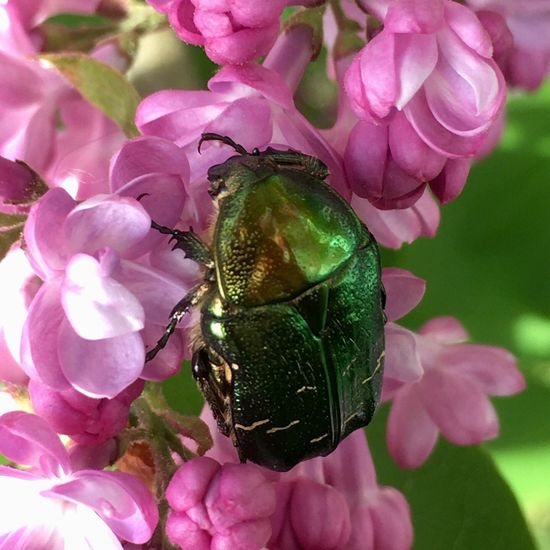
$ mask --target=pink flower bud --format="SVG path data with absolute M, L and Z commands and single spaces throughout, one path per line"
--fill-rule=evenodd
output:
M 359 118 L 374 123 L 387 123 L 400 111 L 424 144 L 438 154 L 448 158 L 469 157 L 475 155 L 481 146 L 489 129 L 501 112 L 505 97 L 504 78 L 492 58 L 492 46 L 490 38 L 473 12 L 461 4 L 448 0 L 420 0 L 415 2 L 397 0 L 389 4 L 384 19 L 384 29 L 370 41 L 356 57 L 347 72 L 345 83 L 352 107 Z M 409 139 L 401 139 L 405 146 Z
M 282 481 L 277 484 L 277 513 L 273 519 L 273 525 L 277 527 L 268 546 L 272 550 L 290 550 L 295 548 L 305 550 L 335 550 L 346 547 L 351 531 L 350 512 L 345 499 L 340 492 L 330 486 L 305 477 L 301 477 L 292 481 Z
M 115 436 L 126 427 L 130 405 L 140 394 L 143 388 L 144 382 L 140 379 L 111 399 L 95 399 L 86 396 L 71 388 L 64 391 L 56 391 L 37 381 L 31 380 L 29 384 L 29 389 L 32 405 L 35 412 L 43 418 L 59 433 L 67 434 L 75 441 L 83 444 L 102 443 Z
M 286 0 L 260 0 L 253 2 L 246 0 L 220 0 L 216 1 L 202 0 L 176 0 L 168 1 L 150 0 L 150 4 L 160 11 L 167 13 L 172 26 L 180 38 L 192 44 L 203 45 L 208 56 L 217 64 L 242 64 L 253 60 L 266 53 L 276 40 L 279 28 L 279 18 L 286 3 Z
M 275 508 L 275 491 L 272 483 L 264 477 L 259 467 L 249 464 L 226 464 L 222 466 L 211 458 L 199 457 L 183 464 L 173 477 L 166 491 L 166 497 L 172 509 L 168 518 L 166 530 L 171 542 L 183 548 L 193 548 L 197 550 L 258 550 L 266 545 L 271 533 L 270 518 Z
M 480 11 L 478 16 L 492 38 L 495 45 L 495 59 L 501 68 L 507 81 L 510 85 L 528 90 L 535 90 L 540 86 L 550 71 L 550 2 L 546 0 L 535 2 L 531 0 L 468 0 L 468 4 L 473 8 Z

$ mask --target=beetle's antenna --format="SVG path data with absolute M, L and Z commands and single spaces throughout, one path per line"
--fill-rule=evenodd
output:
M 220 141 L 225 144 L 231 146 L 234 150 L 242 155 L 249 155 L 248 151 L 241 145 L 236 143 L 234 140 L 227 136 L 223 136 L 219 134 L 213 133 L 203 133 L 199 142 L 198 147 L 198 152 L 200 153 L 203 142 L 208 141 Z

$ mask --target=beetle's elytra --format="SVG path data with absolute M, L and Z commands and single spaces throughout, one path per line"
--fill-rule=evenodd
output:
M 331 453 L 345 436 L 370 422 L 380 395 L 384 350 L 384 296 L 377 243 L 346 202 L 323 181 L 329 173 L 321 160 L 293 151 L 266 150 L 249 153 L 226 136 L 204 133 L 201 141 L 218 140 L 233 147 L 239 154 L 209 169 L 210 195 L 217 201 L 219 210 L 211 246 L 202 243 L 193 233 L 174 230 L 152 223 L 157 230 L 172 235 L 186 255 L 206 267 L 205 279 L 176 305 L 164 336 L 146 356 L 149 361 L 165 344 L 177 323 L 190 307 L 201 306 L 200 334 L 193 346 L 192 371 L 217 421 L 220 431 L 233 439 L 242 461 L 249 460 L 273 470 L 286 471 L 302 460 Z

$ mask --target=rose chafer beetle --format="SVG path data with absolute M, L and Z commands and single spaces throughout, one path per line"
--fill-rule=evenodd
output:
M 283 151 L 270 148 L 250 153 L 225 135 L 203 134 L 201 141 L 218 140 L 233 147 L 239 155 L 209 169 L 210 194 L 219 206 L 212 245 L 207 247 L 192 231 L 178 231 L 152 223 L 154 228 L 173 237 L 187 256 L 206 267 L 205 278 L 176 305 L 164 335 L 147 354 L 148 361 L 164 346 L 181 318 L 193 305 L 201 308 L 200 331 L 193 340 L 192 372 L 213 413 L 221 433 L 231 437 L 242 461 L 250 460 L 273 470 L 286 471 L 302 460 L 331 453 L 345 436 L 370 422 L 380 396 L 384 351 L 384 299 L 377 242 L 344 200 L 324 182 L 329 170 L 319 159 L 291 150 Z

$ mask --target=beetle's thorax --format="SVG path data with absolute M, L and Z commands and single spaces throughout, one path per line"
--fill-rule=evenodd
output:
M 220 198 L 228 193 L 233 193 L 245 186 L 276 173 L 277 165 L 269 156 L 253 155 L 240 155 L 231 157 L 223 163 L 211 167 L 208 172 L 208 178 L 211 183 L 209 192 L 211 196 Z

